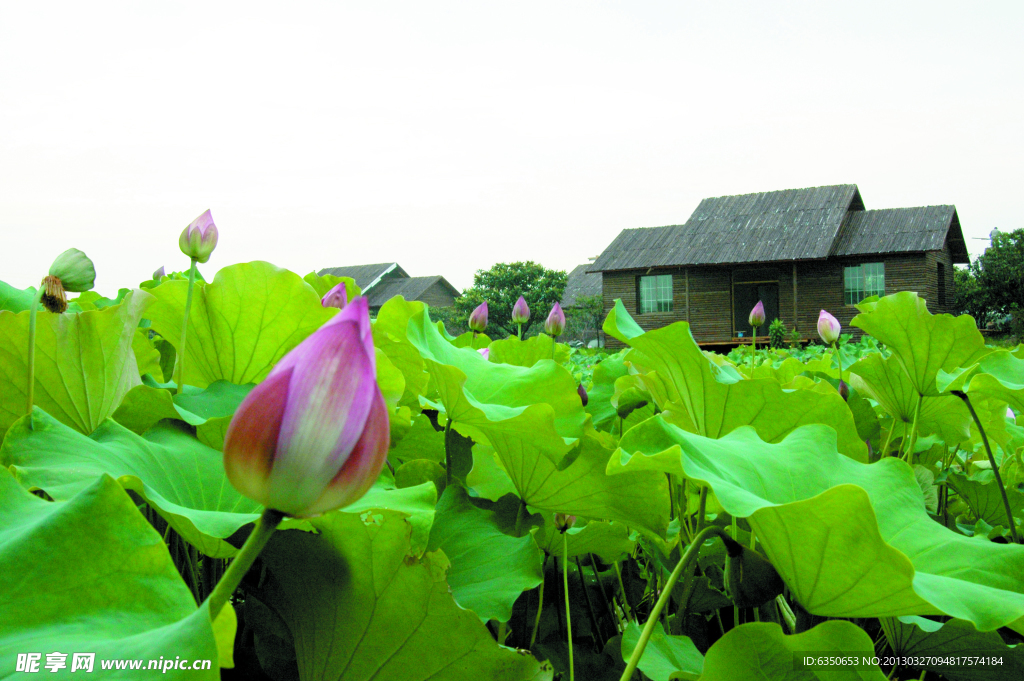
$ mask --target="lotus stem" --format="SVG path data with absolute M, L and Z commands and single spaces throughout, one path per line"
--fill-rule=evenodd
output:
M 907 440 L 907 450 L 905 455 L 905 459 L 908 464 L 912 465 L 913 452 L 916 441 L 918 423 L 921 409 L 922 397 L 919 393 L 918 398 L 915 408 L 915 412 L 910 434 Z
M 518 332 L 517 334 L 520 341 L 522 340 L 522 324 L 518 324 Z
M 569 681 L 574 681 L 573 641 L 571 625 L 570 606 L 568 590 L 568 560 L 567 537 L 563 531 L 563 555 L 562 559 L 563 567 L 563 586 L 565 602 L 569 661 Z
M 38 308 L 45 288 L 41 285 L 32 300 L 29 311 L 29 324 L 27 361 L 26 412 L 30 417 L 29 422 L 29 430 L 35 430 L 31 418 L 34 403 L 35 363 L 35 347 L 36 323 Z
M 1020 543 L 1020 541 L 1004 484 L 1003 482 L 988 439 L 980 420 L 967 394 L 961 391 L 950 391 L 964 401 L 980 433 L 992 470 L 1000 491 L 1011 534 L 1015 543 Z
M 595 644 L 599 644 L 600 648 L 604 648 L 604 642 L 598 621 L 586 583 L 578 555 L 574 559 L 587 605 L 588 613 L 590 615 L 592 636 L 594 638 Z
M 632 620 L 632 615 L 623 581 L 622 582 L 621 572 L 618 561 L 615 561 L 614 566 L 622 598 L 624 613 L 626 616 L 627 620 Z
M 220 612 L 240 584 L 242 579 L 284 518 L 284 513 L 271 509 L 265 509 L 257 521 L 253 530 L 207 599 L 209 603 L 210 622 L 215 621 Z
M 446 421 L 444 433 L 444 440 L 446 471 L 446 485 L 450 485 L 452 482 L 452 458 L 450 441 L 451 421 L 450 416 L 446 414 Z
M 686 573 L 684 585 L 684 593 L 689 587 L 689 582 L 692 581 L 693 563 L 696 559 L 704 542 L 712 536 L 727 537 L 727 533 L 715 526 L 710 526 L 699 532 L 683 554 L 669 578 L 659 598 L 650 614 L 639 639 L 621 676 L 619 681 L 629 681 L 634 673 L 653 632 L 654 626 L 667 603 L 673 589 L 681 574 Z
M 182 394 L 184 383 L 184 369 L 187 352 L 186 345 L 188 322 L 192 300 L 197 268 L 197 259 L 192 257 L 189 276 L 182 328 L 179 347 L 178 370 L 178 377 L 176 391 L 177 394 Z
M 706 506 L 708 492 L 708 488 L 706 485 L 701 487 L 699 497 L 698 514 L 696 532 L 699 534 L 703 528 L 705 522 Z
M 754 366 L 756 350 L 757 326 L 752 326 L 752 348 L 750 360 L 750 378 L 753 378 Z
M 542 566 L 542 580 L 539 587 L 539 598 L 538 607 L 533 628 L 528 647 L 531 649 L 535 643 L 539 628 L 543 608 L 546 565 L 549 557 L 546 553 Z

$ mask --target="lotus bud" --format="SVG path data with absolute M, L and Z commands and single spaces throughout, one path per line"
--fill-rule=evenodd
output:
M 486 360 L 489 361 L 490 347 L 485 347 L 478 349 L 479 354 Z
M 727 553 L 725 583 L 729 595 L 736 606 L 743 608 L 760 606 L 783 593 L 784 583 L 773 565 L 755 551 L 727 537 L 723 537 Z
M 184 254 L 200 263 L 206 263 L 216 247 L 218 239 L 218 231 L 212 217 L 211 211 L 207 210 L 186 227 L 179 237 L 179 247 Z
M 581 383 L 578 387 L 577 391 L 580 397 L 583 407 L 586 407 L 588 403 L 588 393 Z
M 161 267 L 154 271 L 151 278 L 155 281 L 159 281 L 166 276 L 165 269 L 162 265 Z
M 845 400 L 843 401 L 848 401 L 850 392 L 849 387 L 841 378 L 837 388 L 839 395 Z
M 756 328 L 764 324 L 765 320 L 765 313 L 763 303 L 759 300 L 758 302 L 751 311 L 748 320 L 751 327 Z
M 528 305 L 523 296 L 520 296 L 514 306 L 512 312 L 512 322 L 516 324 L 525 324 L 529 320 L 530 312 Z
M 566 319 L 558 301 L 552 307 L 550 312 L 545 322 L 545 332 L 549 335 L 555 337 L 559 336 L 564 331 L 566 324 Z
M 310 517 L 351 504 L 363 496 L 375 482 L 386 461 L 390 438 L 387 408 L 376 380 L 376 361 L 366 298 L 359 296 L 279 361 L 264 381 L 258 384 L 241 403 L 230 423 L 224 441 L 224 463 L 228 479 L 238 491 L 266 507 L 294 517 Z
M 323 307 L 331 307 L 341 309 L 348 304 L 346 287 L 344 282 L 340 282 L 327 292 L 322 298 L 321 302 Z
M 1010 421 L 1015 421 L 1016 417 L 1014 411 L 1008 405 L 1005 416 L 1006 418 L 1012 420 Z
M 51 265 L 47 276 L 43 278 L 41 285 L 43 289 L 41 301 L 46 309 L 56 314 L 60 314 L 66 311 L 67 307 L 66 291 L 77 292 L 84 292 L 93 288 L 96 274 L 93 263 L 82 251 L 72 248 L 59 255 Z
M 825 344 L 830 345 L 834 343 L 839 339 L 841 331 L 841 326 L 838 320 L 832 315 L 825 310 L 821 310 L 817 324 L 817 328 L 819 335 Z
M 576 516 L 572 515 L 567 515 L 563 513 L 554 513 L 554 524 L 559 531 L 563 533 L 572 527 L 576 521 Z
M 488 322 L 488 306 L 486 301 L 476 307 L 469 317 L 468 324 L 469 329 L 475 332 L 484 332 Z

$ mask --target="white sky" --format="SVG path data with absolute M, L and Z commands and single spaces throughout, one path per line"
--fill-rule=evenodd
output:
M 498 262 L 531 259 L 566 270 L 600 253 L 622 228 L 683 223 L 702 197 L 841 183 L 857 183 L 868 208 L 954 203 L 974 254 L 988 244 L 971 238 L 1024 226 L 1019 205 L 1024 139 L 1024 2 L 566 2 L 436 2 L 55 2 L 0 0 L 0 279 L 19 287 L 36 285 L 57 253 L 74 245 L 96 261 L 100 293 L 136 285 L 158 267 L 184 268 L 176 237 L 192 219 L 210 207 L 222 237 L 205 275 L 234 262 L 263 259 L 302 273 L 328 266 L 397 261 L 413 276 L 442 274 L 460 289 L 471 284 L 473 272 Z

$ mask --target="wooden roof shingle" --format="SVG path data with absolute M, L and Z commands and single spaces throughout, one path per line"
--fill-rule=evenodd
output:
M 954 262 L 966 264 L 969 260 L 955 207 L 951 205 L 885 209 L 851 212 L 840 231 L 830 254 L 836 256 L 908 252 L 940 251 L 948 239 Z
M 459 297 L 461 293 L 442 276 L 435 276 L 394 278 L 383 279 L 378 285 L 373 287 L 365 294 L 370 308 L 378 308 L 392 298 L 399 295 L 408 301 L 418 300 L 429 288 L 439 282 L 444 287 L 455 297 Z
M 560 305 L 565 308 L 570 308 L 575 306 L 578 297 L 585 296 L 602 295 L 602 277 L 600 273 L 589 273 L 590 263 L 576 266 L 568 275 L 566 285 Z
M 395 262 L 383 263 L 325 268 L 318 272 L 319 277 L 328 274 L 341 277 L 349 277 L 355 280 L 356 284 L 364 291 L 385 274 L 397 270 L 399 276 L 408 277 L 407 273 Z

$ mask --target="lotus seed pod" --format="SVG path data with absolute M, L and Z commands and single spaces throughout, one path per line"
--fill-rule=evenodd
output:
M 49 270 L 48 274 L 59 279 L 64 291 L 75 292 L 84 292 L 92 289 L 94 285 L 96 274 L 93 263 L 82 251 L 72 248 L 59 255 L 53 262 Z

